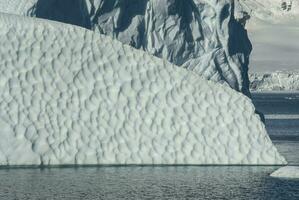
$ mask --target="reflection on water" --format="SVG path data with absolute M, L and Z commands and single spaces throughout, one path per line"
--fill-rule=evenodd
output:
M 160 199 L 299 199 L 299 181 L 284 180 L 272 178 L 267 175 L 278 167 L 100 167 L 98 168 L 69 168 L 35 169 L 4 169 L 0 170 L 0 198 L 3 199 L 60 199 L 64 198 L 71 199 Z

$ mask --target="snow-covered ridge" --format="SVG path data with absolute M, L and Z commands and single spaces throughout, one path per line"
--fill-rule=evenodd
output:
M 251 51 L 251 45 L 246 32 L 242 26 L 234 19 L 233 4 L 231 0 L 192 0 L 184 1 L 162 0 L 68 0 L 61 1 L 50 0 L 36 0 L 38 3 L 31 5 L 36 9 L 31 9 L 30 16 L 54 20 L 78 25 L 112 37 L 124 43 L 145 51 L 151 54 L 193 71 L 209 80 L 227 84 L 231 87 L 248 95 L 249 94 L 248 67 L 249 55 Z M 18 14 L 13 8 L 10 13 Z
M 228 87 L 202 79 L 196 74 L 118 42 L 110 38 L 78 27 L 29 18 L 0 14 L 0 21 L 0 147 L 0 165 L 48 165 L 71 164 L 234 164 L 270 165 L 287 163 L 279 154 L 266 133 L 265 127 L 256 114 L 250 99 Z
M 299 71 L 297 72 L 277 71 L 278 72 L 268 73 L 253 73 L 249 75 L 251 84 L 250 85 L 250 89 L 253 91 L 299 91 Z

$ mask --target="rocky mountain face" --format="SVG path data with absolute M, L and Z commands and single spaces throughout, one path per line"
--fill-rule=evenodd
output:
M 188 69 L 210 80 L 226 84 L 235 89 L 249 96 L 249 88 L 248 69 L 249 55 L 251 51 L 251 44 L 247 36 L 247 32 L 239 22 L 235 20 L 234 13 L 234 4 L 232 0 L 146 0 L 38 0 L 32 7 L 27 15 L 78 25 L 112 37 L 124 43 L 145 51 L 158 57 L 163 58 L 177 65 Z

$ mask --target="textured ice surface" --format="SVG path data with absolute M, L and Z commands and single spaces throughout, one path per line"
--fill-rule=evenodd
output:
M 250 79 L 251 83 L 250 87 L 252 91 L 299 91 L 299 72 L 276 71 L 278 72 L 268 73 L 254 73 L 250 74 Z
M 231 0 L 190 0 L 186 1 L 172 0 L 68 0 L 61 1 L 53 0 L 39 0 L 35 7 L 36 9 L 30 14 L 40 18 L 49 19 L 82 26 L 110 36 L 124 43 L 146 51 L 155 56 L 166 59 L 172 63 L 194 71 L 206 78 L 217 82 L 226 83 L 235 89 L 248 95 L 249 91 L 248 70 L 248 61 L 251 48 L 250 42 L 244 29 L 234 18 L 233 5 Z M 13 9 L 11 12 L 15 13 Z
M 248 79 L 247 75 L 248 63 L 248 57 L 251 50 L 251 46 L 245 31 L 234 19 L 233 6 L 230 0 L 224 0 L 220 1 L 212 0 L 193 0 L 189 1 L 155 0 L 136 1 L 126 0 L 127 1 L 115 0 L 112 4 L 110 0 L 99 0 L 94 3 L 88 3 L 90 12 L 94 7 L 95 11 L 91 16 L 91 25 L 95 30 L 113 37 L 125 43 L 144 50 L 151 54 L 165 59 L 179 66 L 192 70 L 208 79 L 218 82 L 226 82 L 234 89 L 247 93 L 248 87 Z
M 109 37 L 69 25 L 34 19 L 1 14 L 0 21 L 0 164 L 8 165 L 101 164 L 247 164 L 257 165 L 264 164 L 282 164 L 286 162 L 273 145 L 250 100 L 246 97 L 228 87 L 201 78 L 196 74 L 113 40 Z
M 34 10 L 35 4 L 36 4 L 38 0 L 0 0 L 0 12 L 8 13 L 13 14 L 26 15 L 30 15 L 35 12 Z
M 283 167 L 279 169 L 271 174 L 272 177 L 285 178 L 294 178 L 299 179 L 299 167 L 297 166 L 285 166 L 287 167 Z

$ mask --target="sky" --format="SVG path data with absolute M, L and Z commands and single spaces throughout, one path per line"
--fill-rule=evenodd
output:
M 256 25 L 253 27 L 248 27 L 249 36 L 251 41 L 253 45 L 253 49 L 250 60 L 250 67 L 249 65 L 250 72 L 270 72 L 278 70 L 283 70 L 292 71 L 296 70 L 299 71 L 299 18 L 298 20 L 298 25 L 294 24 L 283 23 L 277 24 L 271 24 L 263 23 L 265 24 Z
M 252 18 L 247 22 L 246 28 L 248 31 L 250 39 L 253 45 L 253 49 L 250 60 L 249 72 L 271 72 L 279 70 L 282 71 L 299 71 L 299 0 L 293 0 L 292 10 L 288 11 L 282 11 L 280 6 L 281 2 L 277 0 L 270 1 L 268 0 L 259 0 L 257 3 L 256 0 L 251 0 L 246 4 L 250 5 Z

